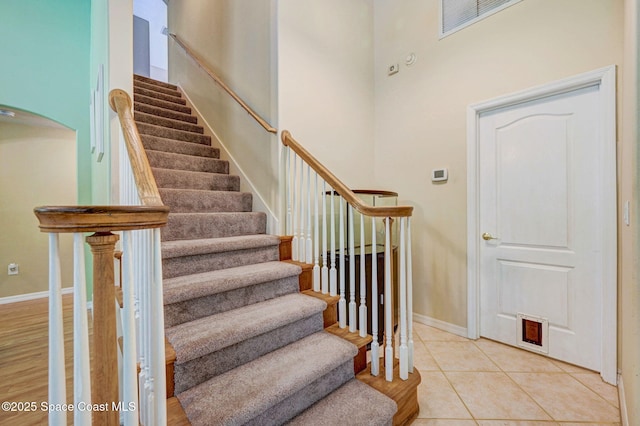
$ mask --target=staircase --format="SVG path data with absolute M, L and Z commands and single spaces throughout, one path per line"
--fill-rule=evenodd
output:
M 166 336 L 175 353 L 174 374 L 175 394 L 191 425 L 275 425 L 289 423 L 299 425 L 391 425 L 398 406 L 394 401 L 354 377 L 354 357 L 365 352 L 346 340 L 324 330 L 328 318 L 326 301 L 300 293 L 301 265 L 280 261 L 280 237 L 266 235 L 266 215 L 252 211 L 252 195 L 240 192 L 239 176 L 229 176 L 229 163 L 219 159 L 220 151 L 215 148 L 175 86 L 135 75 L 134 82 L 134 103 L 135 119 L 164 204 L 171 208 L 167 227 L 162 230 L 162 245 Z M 168 407 L 177 406 L 174 399 Z

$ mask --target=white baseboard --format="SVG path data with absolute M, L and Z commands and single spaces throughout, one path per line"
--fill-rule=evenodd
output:
M 178 84 L 180 90 L 189 105 L 201 121 L 200 124 L 205 128 L 205 133 L 210 135 L 220 147 L 223 152 L 225 157 L 229 159 L 230 165 L 241 178 L 241 185 L 246 184 L 253 196 L 253 205 L 254 211 L 264 212 L 267 216 L 267 233 L 274 234 L 278 232 L 279 226 L 279 221 L 276 214 L 271 210 L 262 196 L 257 190 L 254 184 L 248 177 L 233 155 L 229 151 L 226 146 L 218 136 L 211 126 L 191 100 L 185 90 Z
M 27 301 L 42 298 L 47 298 L 49 295 L 49 291 L 40 291 L 42 292 L 37 292 L 5 297 L 0 298 L 0 305 L 5 304 Z M 62 294 L 69 294 L 73 293 L 73 287 L 66 287 L 62 289 Z
M 413 313 L 413 320 L 416 322 L 436 328 L 440 330 L 444 331 L 463 337 L 468 338 L 468 332 L 466 327 L 463 327 L 443 321 L 427 316 L 415 313 Z
M 624 389 L 623 380 L 621 373 L 618 373 L 618 379 L 617 384 L 619 397 L 620 411 L 621 420 L 622 426 L 629 426 L 629 421 Z

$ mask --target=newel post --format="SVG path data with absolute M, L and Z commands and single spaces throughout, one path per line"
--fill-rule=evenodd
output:
M 94 261 L 93 266 L 94 283 L 93 292 L 93 342 L 95 365 L 92 380 L 92 403 L 100 405 L 100 409 L 93 411 L 93 424 L 100 425 L 119 425 L 119 412 L 113 409 L 113 403 L 119 400 L 116 321 L 116 312 L 114 306 L 115 297 L 114 272 L 114 265 L 113 261 L 116 241 L 117 243 L 119 236 L 110 232 L 96 232 L 85 239 L 91 247 Z

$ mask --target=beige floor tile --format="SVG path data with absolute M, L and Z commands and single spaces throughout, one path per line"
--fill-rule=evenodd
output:
M 568 422 L 560 422 L 559 425 L 562 426 L 619 426 L 622 424 L 620 423 L 592 423 L 582 422 L 578 423 Z
M 472 420 L 454 419 L 421 419 L 419 418 L 414 420 L 411 424 L 413 426 L 475 426 L 477 425 L 476 421 Z
M 573 373 L 571 375 L 617 408 L 619 408 L 619 400 L 617 387 L 604 382 L 598 373 Z
M 557 360 L 555 360 L 551 359 L 551 362 L 562 370 L 569 373 L 593 373 L 593 371 L 574 365 L 570 364 Z
M 439 367 L 432 356 L 427 349 L 425 344 L 422 341 L 418 340 L 414 342 L 414 365 L 418 370 L 423 371 L 440 371 Z
M 495 363 L 504 371 L 513 372 L 561 372 L 562 370 L 549 360 L 543 356 L 504 344 L 485 339 L 480 339 L 474 343 Z
M 479 420 L 478 423 L 479 426 L 558 426 L 558 423 L 554 421 L 529 421 L 507 420 Z
M 446 332 L 417 322 L 413 322 L 413 328 L 414 336 L 416 335 L 425 342 L 436 341 L 451 341 L 466 342 L 470 341 L 469 339 Z
M 472 419 L 470 414 L 443 374 L 440 372 L 425 372 L 421 374 L 422 381 L 418 388 L 418 402 L 420 407 L 419 418 L 428 419 Z
M 557 421 L 620 422 L 619 410 L 614 407 L 568 374 L 550 373 L 507 373 L 532 397 Z
M 446 372 L 446 376 L 475 419 L 498 419 L 521 420 L 552 420 L 536 403 L 503 372 Z
M 427 348 L 435 360 L 443 371 L 499 371 L 499 368 L 471 341 L 465 342 L 431 342 L 425 343 Z

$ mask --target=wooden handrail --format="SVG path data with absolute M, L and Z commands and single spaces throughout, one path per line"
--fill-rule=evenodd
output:
M 288 130 L 284 130 L 281 135 L 283 145 L 288 146 L 298 155 L 325 181 L 340 195 L 359 212 L 365 216 L 380 217 L 408 217 L 412 216 L 413 206 L 370 206 L 366 204 L 349 188 L 334 175 L 294 139 Z
M 241 106 L 245 109 L 247 113 L 253 117 L 267 132 L 277 134 L 277 129 L 271 126 L 267 121 L 262 118 L 250 107 L 227 85 L 223 82 L 221 78 L 214 73 L 204 62 L 200 56 L 198 55 L 181 40 L 176 34 L 170 33 L 170 37 L 174 39 L 174 40 L 197 64 L 201 68 L 218 84 Z
M 126 144 L 127 150 L 140 199 L 143 205 L 148 206 L 162 206 L 163 204 L 154 178 L 133 116 L 131 98 L 126 92 L 120 89 L 113 89 L 109 95 L 109 102 L 112 109 L 118 114 Z

